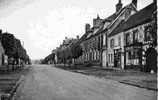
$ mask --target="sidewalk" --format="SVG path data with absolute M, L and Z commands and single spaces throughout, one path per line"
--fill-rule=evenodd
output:
M 61 66 L 56 66 L 58 67 L 66 70 L 70 70 L 70 71 L 84 74 L 89 75 L 91 75 L 102 78 L 111 79 L 117 81 L 121 83 L 130 85 L 138 87 L 143 88 L 150 90 L 156 91 L 158 90 L 157 87 L 157 76 L 156 72 L 155 74 L 146 73 L 138 71 L 130 70 L 124 70 L 113 68 L 102 68 L 98 66 L 97 68 L 96 66 L 90 67 L 74 66 L 68 67 L 64 67 L 60 65 Z
M 6 72 L 0 73 L 0 98 L 1 98 L 0 100 L 3 98 L 8 98 L 4 100 L 6 100 L 14 95 L 15 92 L 17 88 L 22 80 L 24 75 L 28 72 L 29 68 L 27 65 L 24 69 L 20 69 L 13 72 Z
M 0 66 L 0 74 L 4 73 L 11 72 L 22 69 L 23 67 L 23 65 L 4 65 Z

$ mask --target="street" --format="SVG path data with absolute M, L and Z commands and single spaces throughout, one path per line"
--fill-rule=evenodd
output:
M 32 65 L 30 72 L 25 76 L 24 80 L 19 87 L 16 94 L 15 99 L 16 100 L 156 100 L 157 95 L 157 92 L 144 89 L 128 85 L 123 84 L 112 80 L 97 78 L 93 76 L 89 76 L 71 72 L 60 69 L 53 67 L 53 65 Z

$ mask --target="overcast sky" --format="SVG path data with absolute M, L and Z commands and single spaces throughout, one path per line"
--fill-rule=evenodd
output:
M 119 1 L 117 0 L 0 0 L 0 27 L 3 31 L 7 31 L 14 34 L 17 38 L 22 39 L 20 40 L 24 42 L 24 47 L 25 47 L 31 59 L 38 59 L 43 58 L 52 52 L 50 51 L 55 48 L 61 44 L 63 39 L 66 37 L 64 36 L 72 37 L 76 37 L 76 35 L 80 35 L 81 36 L 84 32 L 84 27 L 85 23 L 89 23 L 92 24 L 92 19 L 96 17 L 98 13 L 102 19 L 110 15 L 115 12 L 115 4 Z M 138 9 L 140 9 L 151 3 L 154 0 L 138 0 Z M 131 2 L 131 0 L 122 0 L 124 6 Z

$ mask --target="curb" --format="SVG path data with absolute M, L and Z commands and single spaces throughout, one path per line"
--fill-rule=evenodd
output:
M 120 83 L 129 85 L 141 88 L 148 89 L 146 90 L 158 91 L 158 89 L 147 87 L 142 86 L 137 84 L 133 84 L 128 82 L 118 81 Z
M 16 91 L 20 84 L 24 79 L 24 78 L 23 74 L 18 81 L 17 80 L 16 84 L 9 93 L 2 93 L 0 96 L 0 100 L 12 100 L 12 98 L 16 93 Z
M 113 80 L 118 82 L 120 83 L 129 85 L 141 88 L 148 89 L 146 90 L 158 91 L 158 87 L 157 89 L 148 87 L 145 87 L 137 84 L 133 84 L 128 82 Z M 73 72 L 78 73 L 86 75 L 90 75 L 86 73 L 85 73 L 81 71 L 82 72 L 78 71 L 70 71 Z M 96 75 L 91 75 L 94 76 Z M 96 77 L 98 77 L 97 75 Z M 112 80 L 114 79 L 110 79 Z

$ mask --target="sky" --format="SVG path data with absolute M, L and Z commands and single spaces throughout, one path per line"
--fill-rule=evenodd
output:
M 49 53 L 50 55 L 51 51 L 60 45 L 65 37 L 70 37 L 75 38 L 78 34 L 80 37 L 84 34 L 85 24 L 89 22 L 92 26 L 92 20 L 97 17 L 98 13 L 101 18 L 105 18 L 115 12 L 115 6 L 118 2 L 118 0 L 0 0 L 0 27 L 3 31 L 4 32 L 9 32 L 13 34 L 22 41 L 31 59 L 40 59 L 46 57 Z M 141 9 L 151 3 L 152 3 L 153 0 L 138 0 L 138 10 Z M 122 0 L 123 6 L 127 5 L 132 1 L 130 0 Z

